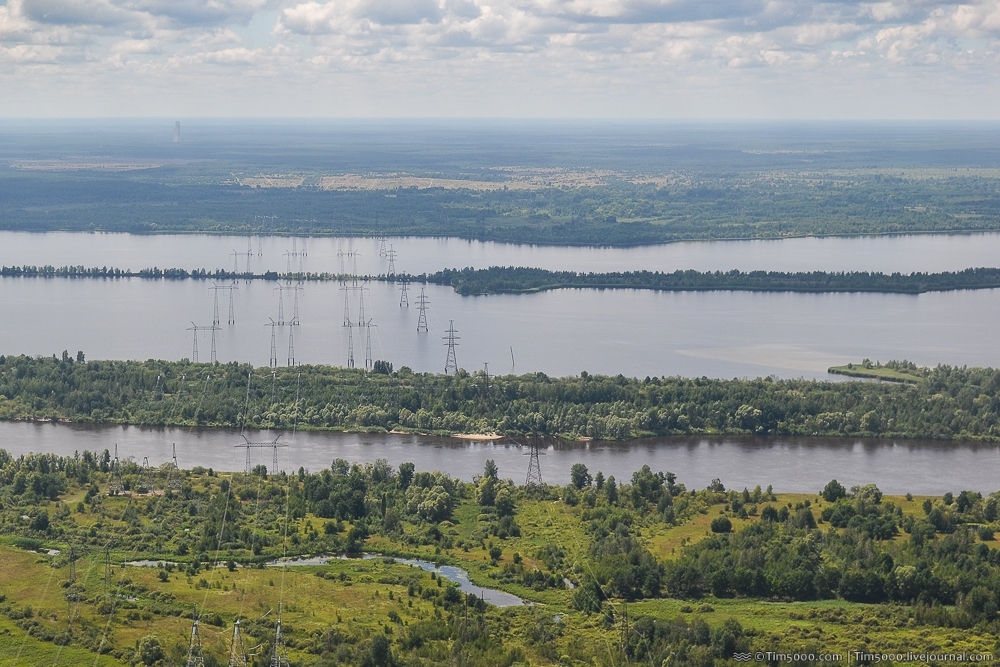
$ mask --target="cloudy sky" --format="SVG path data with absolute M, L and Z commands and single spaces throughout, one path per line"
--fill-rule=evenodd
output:
M 302 116 L 325 117 L 388 116 L 730 118 L 999 118 L 1000 107 L 1000 0 L 860 2 L 849 0 L 0 0 L 0 117 L 91 116 Z

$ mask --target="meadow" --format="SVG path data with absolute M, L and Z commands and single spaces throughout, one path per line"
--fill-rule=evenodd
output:
M 567 487 L 518 486 L 500 477 L 492 462 L 470 483 L 381 461 L 361 467 L 338 459 L 324 471 L 270 474 L 261 465 L 249 475 L 201 469 L 148 468 L 89 451 L 77 457 L 29 456 L 15 459 L 0 451 L 0 557 L 0 665 L 184 665 L 192 650 L 208 664 L 270 664 L 274 651 L 290 665 L 707 665 L 732 663 L 734 653 L 747 651 L 799 655 L 801 659 L 765 658 L 768 664 L 846 662 L 855 651 L 986 654 L 995 653 L 1000 552 L 993 546 L 999 496 L 964 492 L 939 497 L 883 496 L 874 485 L 845 489 L 833 481 L 815 494 L 781 494 L 768 489 L 727 490 L 718 479 L 705 489 L 688 489 L 671 474 L 643 468 L 620 482 L 577 464 Z M 474 584 L 520 596 L 526 604 L 499 608 L 462 593 L 436 569 L 414 567 L 393 559 L 400 556 L 463 568 Z M 190 641 L 197 618 L 197 642 Z

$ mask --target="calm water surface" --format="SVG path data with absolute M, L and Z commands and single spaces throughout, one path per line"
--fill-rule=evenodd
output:
M 549 269 L 603 272 L 645 269 L 667 271 L 679 269 L 716 270 L 832 271 L 933 272 L 1000 265 L 1000 233 L 959 235 L 914 235 L 863 237 L 800 238 L 783 240 L 695 242 L 625 248 L 605 248 L 526 245 L 470 241 L 453 238 L 389 238 L 385 244 L 396 252 L 395 270 L 415 274 L 456 267 L 525 266 Z M 254 272 L 296 270 L 324 272 L 356 271 L 372 275 L 387 273 L 388 259 L 380 255 L 380 243 L 372 238 L 328 238 L 246 237 L 191 235 L 144 236 L 114 233 L 36 233 L 0 231 L 0 265 L 107 266 L 137 270 L 153 266 L 213 270 L 218 268 L 246 270 L 249 239 L 250 267 Z
M 816 493 L 833 477 L 846 486 L 874 482 L 886 493 L 940 494 L 968 489 L 989 492 L 999 489 L 1000 449 L 995 445 L 912 440 L 766 437 L 670 437 L 623 443 L 592 442 L 584 443 L 549 442 L 541 460 L 543 478 L 547 483 L 568 484 L 570 466 L 581 461 L 594 473 L 598 470 L 625 481 L 645 463 L 655 470 L 672 471 L 689 489 L 704 488 L 717 477 L 730 489 L 772 485 L 776 491 Z M 292 472 L 301 466 L 313 472 L 329 466 L 336 457 L 363 464 L 385 457 L 394 467 L 407 460 L 415 463 L 418 470 L 440 470 L 468 481 L 482 472 L 486 459 L 495 459 L 502 476 L 523 484 L 528 460 L 520 446 L 511 442 L 467 442 L 458 439 L 390 434 L 374 435 L 300 431 L 281 434 L 280 441 L 290 446 L 279 450 L 279 468 Z M 246 459 L 233 446 L 242 441 L 237 430 L 119 427 L 0 422 L 0 447 L 16 455 L 40 451 L 72 456 L 75 452 L 113 450 L 117 442 L 120 457 L 140 461 L 147 456 L 152 466 L 171 460 L 171 445 L 176 443 L 179 464 L 186 469 L 198 465 L 223 470 L 242 470 Z M 271 466 L 271 450 L 255 450 L 252 463 Z M 252 441 L 272 441 L 277 433 L 247 432 Z
M 636 290 L 558 290 L 533 295 L 459 296 L 447 287 L 427 286 L 429 332 L 417 332 L 418 307 L 400 307 L 398 287 L 377 281 L 364 289 L 364 318 L 373 326 L 360 328 L 360 291 L 351 291 L 348 304 L 353 326 L 344 328 L 345 294 L 336 282 L 306 284 L 299 296 L 300 326 L 274 328 L 278 365 L 289 363 L 289 342 L 293 342 L 295 363 L 346 365 L 351 341 L 357 367 L 364 367 L 369 339 L 372 357 L 420 371 L 443 372 L 445 362 L 444 331 L 453 320 L 460 337 L 457 353 L 459 366 L 473 371 L 488 363 L 492 373 L 541 371 L 556 377 L 587 372 L 638 377 L 672 375 L 732 378 L 767 376 L 823 378 L 829 366 L 869 358 L 882 361 L 905 358 L 923 365 L 947 364 L 1000 366 L 1000 290 L 931 293 L 919 295 L 714 292 L 659 292 Z M 192 324 L 211 325 L 214 304 L 206 281 L 91 280 L 2 278 L 0 284 L 0 353 L 40 355 L 83 350 L 89 359 L 187 359 L 193 352 Z M 216 338 L 218 358 L 268 366 L 271 352 L 269 318 L 278 319 L 279 295 L 273 282 L 240 283 L 234 325 L 226 324 L 228 301 L 220 301 L 222 324 Z M 211 335 L 198 334 L 199 360 L 210 361 Z M 285 293 L 283 304 L 286 321 L 293 316 L 294 297 Z
M 919 364 L 1000 365 L 1000 345 L 996 345 L 1000 293 L 991 290 L 913 295 L 709 292 L 673 293 L 620 290 L 558 290 L 535 295 L 457 296 L 450 288 L 427 286 L 429 332 L 417 334 L 416 286 L 411 286 L 410 307 L 401 307 L 399 287 L 379 282 L 346 293 L 335 283 L 310 283 L 298 293 L 300 326 L 275 328 L 276 363 L 347 364 L 351 345 L 356 365 L 364 368 L 367 356 L 424 371 L 443 371 L 446 352 L 441 339 L 452 321 L 459 332 L 458 362 L 468 370 L 488 365 L 493 373 L 541 371 L 553 375 L 590 373 L 729 377 L 776 376 L 822 378 L 828 366 L 869 358 L 880 360 L 906 358 Z M 548 247 L 418 238 L 392 239 L 398 271 L 423 272 L 451 266 L 521 265 L 597 271 L 648 268 L 931 271 L 1000 264 L 1000 234 L 836 238 L 676 244 L 625 249 Z M 214 316 L 209 281 L 85 280 L 0 278 L 0 353 L 49 354 L 82 349 L 90 358 L 175 359 L 193 356 L 193 325 L 209 326 Z M 211 267 L 246 267 L 247 239 L 238 237 L 0 232 L 0 264 L 105 265 L 136 269 L 152 266 Z M 219 302 L 222 328 L 215 336 L 219 361 L 247 361 L 265 367 L 271 358 L 270 320 L 291 320 L 295 316 L 293 292 L 280 297 L 276 282 L 240 283 L 234 304 L 237 323 L 228 326 L 226 293 Z M 312 271 L 356 270 L 382 274 L 388 266 L 375 239 L 297 239 L 270 237 L 251 241 L 251 269 L 283 269 L 295 262 Z M 211 335 L 198 333 L 199 359 L 211 360 Z M 345 327 L 345 300 L 352 327 Z

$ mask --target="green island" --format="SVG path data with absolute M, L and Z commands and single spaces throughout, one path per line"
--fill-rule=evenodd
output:
M 658 435 L 713 434 L 762 434 L 889 437 L 1000 441 L 1000 369 L 945 366 L 914 370 L 910 362 L 888 362 L 884 368 L 905 370 L 907 377 L 920 377 L 916 383 L 853 381 L 830 382 L 768 378 L 723 380 L 706 378 L 597 376 L 584 372 L 574 377 L 554 378 L 541 373 L 489 377 L 461 370 L 453 375 L 420 373 L 379 360 L 371 371 L 314 365 L 275 369 L 239 364 L 195 364 L 185 361 L 87 361 L 83 352 L 65 353 L 48 357 L 0 356 L 0 419 L 151 425 L 270 428 L 441 434 L 537 434 L 573 439 L 625 440 Z
M 679 270 L 672 272 L 646 271 L 599 273 L 584 273 L 521 267 L 490 267 L 486 269 L 447 269 L 430 274 L 401 274 L 370 276 L 341 275 L 325 272 L 261 273 L 214 270 L 151 267 L 137 270 L 103 267 L 22 265 L 0 267 L 0 277 L 95 279 L 135 278 L 157 280 L 262 280 L 341 281 L 362 278 L 366 280 L 401 281 L 449 286 L 462 295 L 517 293 L 532 293 L 562 288 L 607 289 L 644 289 L 664 291 L 717 291 L 860 292 L 913 294 L 935 291 L 994 289 L 1000 287 L 1000 268 L 973 268 L 952 272 L 928 273 L 835 272 L 713 271 Z
M 672 474 L 644 467 L 622 481 L 574 464 L 568 486 L 516 486 L 490 460 L 471 482 L 380 460 L 361 466 L 338 458 L 322 471 L 273 472 L 260 465 L 249 474 L 120 462 L 106 450 L 67 457 L 45 454 L 14 457 L 0 450 L 0 664 L 166 666 L 201 658 L 206 667 L 231 664 L 268 665 L 275 650 L 295 666 L 403 667 L 442 664 L 482 667 L 529 665 L 680 665 L 698 667 L 733 664 L 737 652 L 771 652 L 758 663 L 808 665 L 857 660 L 856 651 L 947 656 L 998 653 L 1000 554 L 994 543 L 1000 497 L 965 491 L 940 497 L 886 496 L 873 484 L 846 489 L 834 479 L 815 494 L 776 494 L 770 487 L 728 491 L 719 479 L 704 489 L 689 489 Z M 527 605 L 495 607 L 459 590 L 438 566 L 462 567 L 474 584 L 519 596 Z M 396 558 L 422 559 L 424 569 Z
M 1000 287 L 1000 268 L 971 268 L 956 272 L 924 273 L 839 272 L 715 271 L 677 270 L 673 272 L 645 271 L 602 273 L 586 273 L 519 267 L 490 267 L 486 269 L 473 268 L 442 270 L 434 274 L 406 277 L 410 280 L 450 286 L 462 295 L 536 292 L 564 288 L 643 289 L 666 291 L 702 291 L 725 290 L 755 291 L 828 292 L 871 292 L 916 294 L 925 292 L 967 289 L 987 289 Z
M 872 363 L 869 359 L 865 359 L 859 364 L 850 363 L 846 365 L 830 367 L 828 373 L 893 382 L 910 383 L 916 383 L 928 377 L 930 371 L 926 368 L 919 368 L 914 363 L 907 361 L 890 361 L 884 365 L 879 362 Z

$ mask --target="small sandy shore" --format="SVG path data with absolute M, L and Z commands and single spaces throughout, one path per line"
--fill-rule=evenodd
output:
M 504 437 L 495 433 L 491 433 L 489 434 L 453 434 L 451 437 L 462 439 L 483 441 L 498 440 Z

